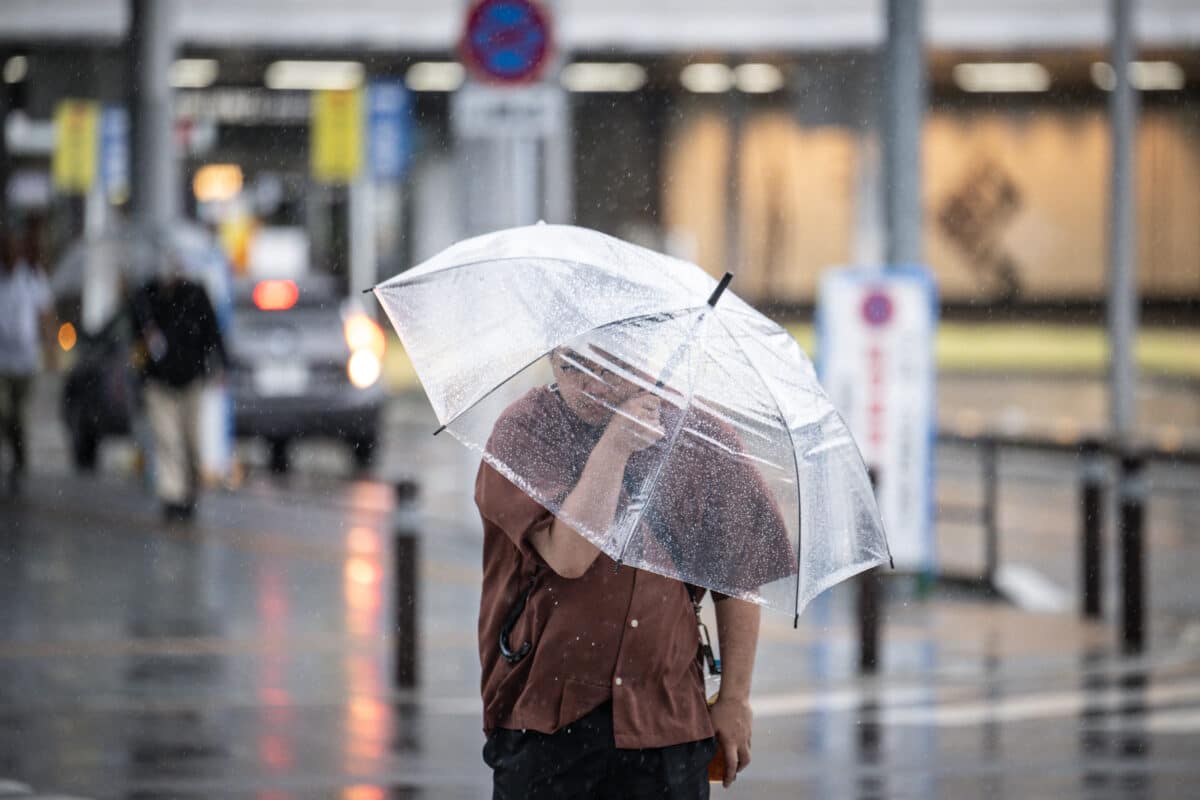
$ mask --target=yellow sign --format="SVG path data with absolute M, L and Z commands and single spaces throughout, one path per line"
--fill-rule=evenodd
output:
M 55 188 L 66 193 L 85 193 L 90 190 L 96 176 L 98 119 L 99 107 L 95 101 L 61 100 L 56 109 L 54 119 L 55 143 L 52 160 L 52 175 Z
M 364 143 L 363 94 L 360 89 L 348 90 L 322 90 L 314 92 L 312 98 L 310 151 L 313 178 L 324 183 L 341 184 L 352 182 L 362 168 Z

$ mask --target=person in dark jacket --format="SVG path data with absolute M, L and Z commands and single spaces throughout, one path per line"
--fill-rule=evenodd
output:
M 135 291 L 130 300 L 132 317 L 145 384 L 144 390 L 146 409 L 154 439 L 156 489 L 167 519 L 188 519 L 193 512 L 198 492 L 197 442 L 202 393 L 207 382 L 220 378 L 229 362 L 211 301 L 202 286 L 184 277 L 175 264 L 169 274 L 154 278 Z

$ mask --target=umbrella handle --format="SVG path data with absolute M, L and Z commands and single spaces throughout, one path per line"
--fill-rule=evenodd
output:
M 530 651 L 532 647 L 530 641 L 525 641 L 518 650 L 514 651 L 509 644 L 509 636 L 526 605 L 528 598 L 536 584 L 536 577 L 531 579 L 528 586 L 519 596 L 507 615 L 501 628 L 498 639 L 499 648 L 502 656 L 511 664 L 515 664 L 522 660 Z

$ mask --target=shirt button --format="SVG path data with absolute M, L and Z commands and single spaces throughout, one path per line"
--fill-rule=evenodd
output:
M 630 624 L 632 628 L 637 628 L 639 623 L 637 619 L 633 619 Z
M 617 677 L 615 680 L 615 685 L 620 686 L 621 686 L 623 682 L 621 677 Z

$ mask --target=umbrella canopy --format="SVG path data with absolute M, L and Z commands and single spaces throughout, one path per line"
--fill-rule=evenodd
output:
M 506 230 L 463 241 L 373 289 L 401 338 L 442 426 L 518 487 L 580 532 L 613 560 L 796 614 L 832 584 L 889 559 L 886 542 L 867 472 L 849 430 L 820 387 L 810 361 L 788 333 L 731 292 L 716 292 L 717 282 L 698 267 L 587 229 L 570 226 L 538 225 Z M 643 434 L 626 466 L 620 501 L 610 522 L 574 517 L 562 507 L 600 438 L 615 421 Z
M 79 239 L 71 244 L 56 263 L 51 276 L 51 289 L 57 297 L 80 297 L 83 301 L 83 323 L 86 330 L 96 330 L 106 323 L 121 301 L 124 292 L 135 288 L 154 277 L 176 269 L 205 285 L 215 305 L 221 306 L 229 294 L 229 266 L 217 240 L 202 227 L 180 222 L 163 231 L 130 224 L 117 225 L 104 233 Z

